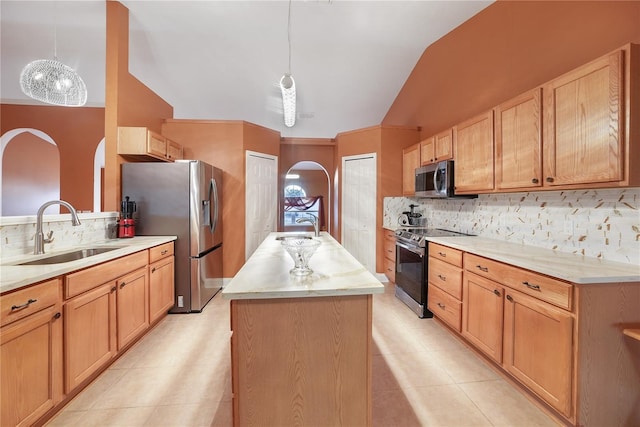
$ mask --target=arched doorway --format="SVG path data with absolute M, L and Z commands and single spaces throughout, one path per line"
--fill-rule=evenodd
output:
M 312 214 L 319 218 L 320 230 L 331 232 L 331 188 L 329 174 L 323 166 L 314 161 L 299 161 L 290 168 L 285 176 L 282 194 L 282 216 L 280 220 L 283 231 L 309 230 L 309 224 L 297 224 L 296 220 Z

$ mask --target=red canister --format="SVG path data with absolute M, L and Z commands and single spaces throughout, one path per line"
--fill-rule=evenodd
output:
M 135 223 L 133 218 L 122 218 L 118 220 L 118 238 L 130 238 L 135 236 Z

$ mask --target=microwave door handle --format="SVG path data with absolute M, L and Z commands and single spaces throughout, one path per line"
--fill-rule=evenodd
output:
M 436 168 L 433 175 L 433 185 L 434 191 L 436 194 L 440 194 L 440 190 L 438 184 L 439 179 L 439 175 L 441 172 L 440 167 L 436 167 Z

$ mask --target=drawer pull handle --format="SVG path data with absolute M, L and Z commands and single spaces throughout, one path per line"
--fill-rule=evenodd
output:
M 496 289 L 495 288 L 493 292 L 496 296 L 500 296 L 501 295 L 499 291 Z
M 38 301 L 35 299 L 29 299 L 27 302 L 21 305 L 14 305 L 11 307 L 11 311 L 20 310 L 26 308 L 30 305 Z
M 513 302 L 513 298 L 509 295 L 507 295 L 506 298 L 509 302 Z
M 446 259 L 446 253 L 440 252 L 437 253 L 442 257 L 445 257 Z
M 446 281 L 446 277 L 440 274 L 439 273 L 438 278 L 439 278 L 443 281 Z
M 531 289 L 540 291 L 540 286 L 538 285 L 528 283 L 530 282 L 525 281 L 521 283 Z
M 439 307 L 444 310 L 446 309 L 446 306 L 444 304 L 438 303 L 437 302 L 438 307 Z
M 168 252 L 168 250 L 163 250 L 162 252 L 161 250 L 161 255 L 166 255 Z
M 488 267 L 483 267 L 480 265 L 475 266 L 480 270 L 484 272 L 488 272 Z

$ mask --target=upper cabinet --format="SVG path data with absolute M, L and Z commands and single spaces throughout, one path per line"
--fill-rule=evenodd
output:
M 551 186 L 562 186 L 578 184 L 604 183 L 622 181 L 624 177 L 624 114 L 625 110 L 624 83 L 624 52 L 620 50 L 590 63 L 564 75 L 544 85 L 545 135 L 544 143 L 545 151 L 545 184 Z
M 426 165 L 445 160 L 453 159 L 453 129 L 451 128 L 434 136 L 421 141 L 420 146 L 421 165 Z
M 145 127 L 118 127 L 118 155 L 135 157 L 136 160 L 149 161 L 175 161 L 183 158 L 183 148 L 180 144 L 150 130 Z
M 495 154 L 496 190 L 503 190 L 530 188 L 534 189 L 542 186 L 542 128 L 541 105 L 541 89 L 537 88 L 500 105 L 495 110 Z
M 404 149 L 403 150 L 403 174 L 402 187 L 404 196 L 415 196 L 415 169 L 420 167 L 420 157 L 421 159 L 420 143 L 418 143 Z
M 477 116 L 454 127 L 454 156 L 455 160 L 454 179 L 456 194 L 471 194 L 491 192 L 494 188 L 494 143 L 493 120 L 493 109 L 488 112 Z

